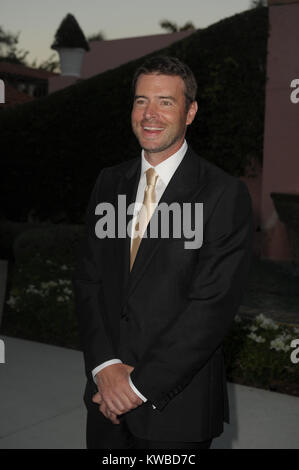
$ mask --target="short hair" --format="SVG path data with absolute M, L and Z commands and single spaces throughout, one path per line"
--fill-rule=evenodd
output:
M 135 94 L 136 84 L 138 79 L 140 75 L 145 74 L 145 75 L 152 74 L 160 74 L 172 76 L 178 76 L 182 78 L 184 82 L 185 86 L 186 110 L 188 110 L 191 103 L 196 100 L 197 88 L 197 83 L 194 75 L 190 68 L 184 63 L 175 57 L 167 56 L 154 56 L 144 61 L 143 63 L 135 72 L 132 83 L 133 94 Z

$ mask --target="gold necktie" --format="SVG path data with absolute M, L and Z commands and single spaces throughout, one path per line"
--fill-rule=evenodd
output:
M 158 176 L 153 168 L 149 168 L 146 172 L 147 186 L 144 193 L 143 205 L 137 217 L 135 228 L 139 233 L 132 241 L 131 249 L 130 264 L 130 270 L 132 269 L 142 237 L 145 231 L 151 217 L 154 208 L 153 204 L 155 204 L 156 200 L 155 187 Z

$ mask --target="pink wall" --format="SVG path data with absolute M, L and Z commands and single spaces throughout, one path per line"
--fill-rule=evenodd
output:
M 281 260 L 290 258 L 290 244 L 285 226 L 280 222 L 270 195 L 271 192 L 294 192 L 299 193 L 299 147 L 298 142 L 299 120 L 299 104 L 293 104 L 290 99 L 291 90 L 290 85 L 292 80 L 299 77 L 299 2 L 287 5 L 277 5 L 269 7 L 270 34 L 268 44 L 267 75 L 265 121 L 263 174 L 261 207 L 262 227 L 262 257 Z

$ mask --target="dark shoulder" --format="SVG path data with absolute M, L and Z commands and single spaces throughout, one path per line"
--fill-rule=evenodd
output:
M 211 185 L 214 189 L 221 192 L 231 188 L 247 192 L 247 187 L 245 183 L 238 177 L 231 175 L 221 168 L 210 162 L 197 154 L 194 150 L 190 148 L 192 154 L 192 158 L 197 159 L 200 171 L 199 172 L 200 179 L 207 185 Z
M 109 167 L 105 167 L 102 171 L 107 175 L 115 176 L 118 175 L 123 175 L 129 172 L 133 169 L 135 169 L 140 162 L 140 156 L 135 158 L 134 158 Z

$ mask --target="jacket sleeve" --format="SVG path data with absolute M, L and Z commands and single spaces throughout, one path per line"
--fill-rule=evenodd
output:
M 100 364 L 117 356 L 105 323 L 105 318 L 104 311 L 105 307 L 102 286 L 101 251 L 101 240 L 96 237 L 95 230 L 96 219 L 95 214 L 96 205 L 99 203 L 101 182 L 104 174 L 104 169 L 100 174 L 91 195 L 86 213 L 85 233 L 77 257 L 77 264 L 73 276 L 73 282 L 75 298 L 76 313 L 78 318 L 81 341 L 84 355 L 86 375 L 92 381 L 92 370 Z
M 199 251 L 196 269 L 189 289 L 187 307 L 167 327 L 159 336 L 152 347 L 147 351 L 131 374 L 134 385 L 161 411 L 171 399 L 185 387 L 207 362 L 223 341 L 239 308 L 246 280 L 249 270 L 253 247 L 254 227 L 251 201 L 247 188 L 244 183 L 236 179 L 231 185 L 224 190 L 204 228 L 204 239 L 203 244 Z

